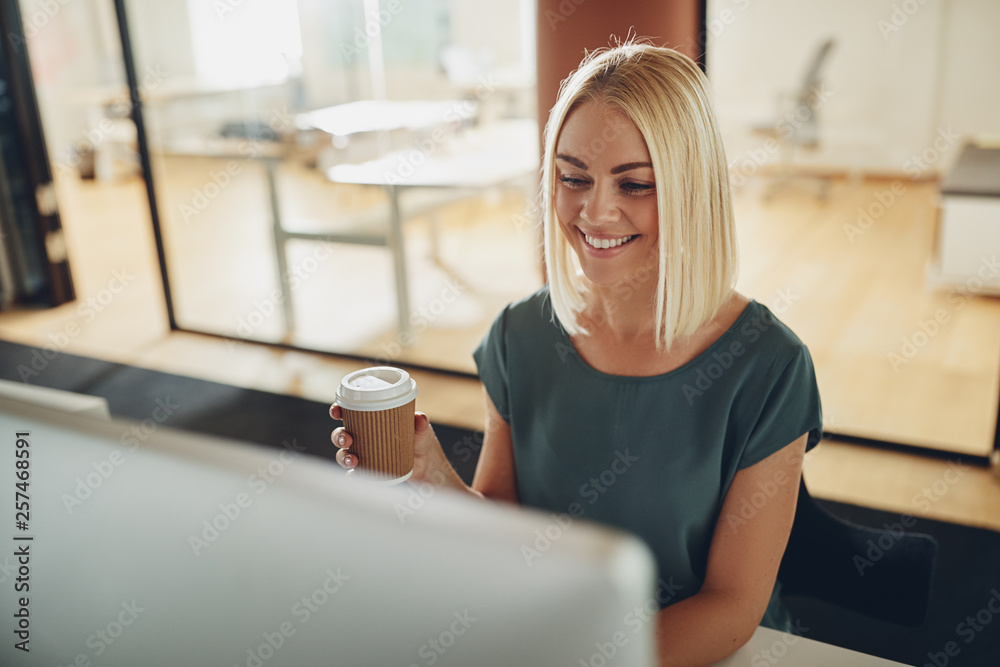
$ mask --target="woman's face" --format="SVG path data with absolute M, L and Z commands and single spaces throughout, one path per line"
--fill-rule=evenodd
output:
M 610 286 L 631 282 L 641 267 L 645 266 L 644 276 L 656 266 L 658 233 L 659 229 L 654 176 L 648 149 L 640 132 L 627 116 L 600 103 L 587 102 L 573 111 L 564 122 L 556 149 L 555 209 L 561 230 L 576 253 L 586 277 L 594 283 Z

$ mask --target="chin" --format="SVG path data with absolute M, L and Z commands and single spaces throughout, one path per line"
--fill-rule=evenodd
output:
M 605 268 L 599 269 L 584 267 L 583 273 L 586 283 L 604 287 L 614 287 L 614 286 L 627 283 L 628 271 L 616 271 Z

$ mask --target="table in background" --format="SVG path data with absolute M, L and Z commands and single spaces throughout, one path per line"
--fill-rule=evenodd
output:
M 392 254 L 396 284 L 399 328 L 401 334 L 409 334 L 409 290 L 402 231 L 403 213 L 400 200 L 403 191 L 421 189 L 457 192 L 456 196 L 438 198 L 443 202 L 475 194 L 484 189 L 514 183 L 523 178 L 530 178 L 538 171 L 537 126 L 531 120 L 515 120 L 495 123 L 479 130 L 465 132 L 454 147 L 432 143 L 428 150 L 413 149 L 397 151 L 378 159 L 358 164 L 343 164 L 334 166 L 327 171 L 327 179 L 336 183 L 378 186 L 386 191 L 390 204 L 389 230 L 385 240 L 370 237 L 356 242 L 388 246 Z
M 990 260 L 1000 251 L 1000 142 L 972 141 L 964 145 L 957 161 L 941 185 L 941 197 L 936 238 L 935 260 L 930 277 L 940 285 L 988 294 L 1000 294 L 1000 279 Z

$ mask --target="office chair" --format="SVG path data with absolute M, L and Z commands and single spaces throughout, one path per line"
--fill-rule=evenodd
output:
M 818 505 L 810 495 L 803 480 L 800 485 L 797 507 L 792 531 L 778 574 L 782 596 L 799 596 L 815 598 L 882 620 L 906 627 L 919 627 L 926 620 L 937 548 L 936 540 L 928 535 L 860 526 L 834 516 Z
M 789 98 L 784 93 L 778 96 L 778 114 L 769 123 L 753 127 L 752 134 L 776 140 L 778 148 L 778 173 L 764 194 L 765 199 L 770 198 L 779 187 L 787 184 L 798 175 L 795 171 L 798 152 L 802 149 L 815 150 L 820 146 L 820 136 L 817 112 L 823 101 L 820 95 L 822 88 L 821 74 L 835 43 L 834 39 L 828 38 L 817 49 L 808 67 L 800 88 Z M 829 193 L 830 178 L 816 177 L 819 185 L 817 195 L 824 201 Z

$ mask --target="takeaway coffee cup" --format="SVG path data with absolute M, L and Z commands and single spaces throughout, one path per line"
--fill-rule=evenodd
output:
M 337 392 L 336 403 L 341 407 L 344 424 L 353 441 L 349 451 L 358 457 L 358 468 L 388 483 L 402 483 L 412 475 L 415 400 L 417 393 L 416 383 L 404 370 L 387 366 L 378 366 L 356 371 L 344 377 Z

